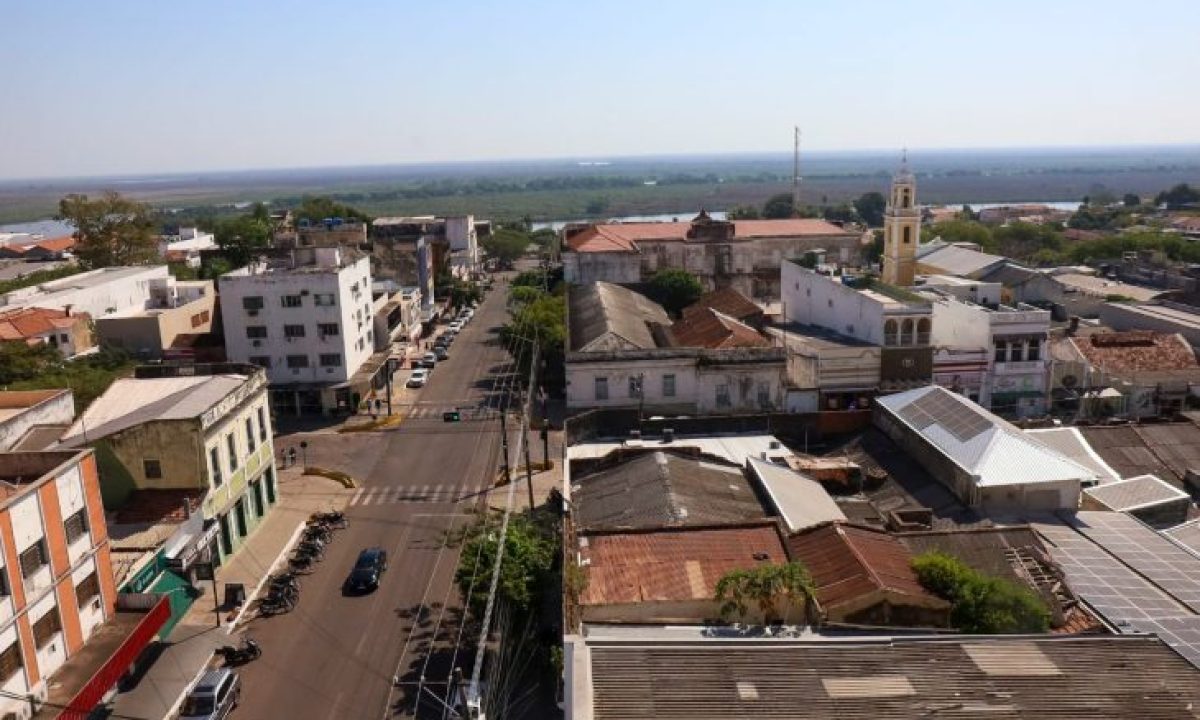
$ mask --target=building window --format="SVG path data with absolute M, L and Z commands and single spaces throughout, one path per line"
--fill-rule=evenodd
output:
M 715 398 L 717 407 L 731 407 L 731 400 L 729 386 L 728 384 L 718 384 L 715 389 Z
M 250 339 L 263 339 L 268 337 L 267 326 L 252 326 L 246 326 L 246 337 Z
M 245 420 L 245 426 L 248 452 L 253 453 L 256 448 L 255 438 L 253 426 L 253 419 L 248 416 Z
M 666 374 L 662 376 L 662 395 L 665 397 L 674 397 L 676 392 L 676 376 L 673 374 Z
M 898 326 L 895 320 L 886 320 L 884 328 L 884 346 L 894 346 L 899 344 L 898 335 Z
M 331 293 L 318 293 L 314 295 L 314 305 L 322 307 L 331 307 L 336 305 L 336 296 Z
M 911 227 L 906 225 L 902 231 L 903 244 L 911 244 Z
M 299 295 L 283 295 L 281 298 L 281 305 L 286 308 L 297 308 L 302 307 L 302 297 Z
M 45 554 L 44 539 L 40 539 L 20 554 L 20 564 L 23 577 L 27 578 L 35 573 L 46 564 Z
M 210 449 L 210 471 L 212 478 L 212 483 L 214 488 L 220 487 L 223 483 L 220 461 L 219 460 L 219 448 L 215 446 Z
M 342 357 L 340 353 L 333 353 L 331 354 L 320 354 L 319 359 L 320 365 L 323 367 L 340 367 L 342 364 Z
M 162 470 L 160 461 L 157 459 L 144 459 L 143 462 L 144 477 L 148 479 L 162 479 Z
M 231 432 L 227 434 L 227 448 L 229 456 L 229 464 L 231 471 L 236 471 L 238 468 L 238 463 L 236 441 L 235 434 Z
M 22 663 L 20 649 L 17 641 L 15 641 L 0 654 L 0 683 L 5 683 L 22 668 Z
M 81 509 L 67 518 L 64 523 L 64 528 L 68 545 L 73 544 L 76 540 L 85 535 L 88 531 L 88 527 L 86 509 Z
M 340 329 L 337 323 L 318 323 L 318 332 L 321 337 L 336 336 L 340 336 Z
M 264 306 L 264 301 L 262 296 L 247 296 L 242 298 L 242 303 L 244 310 L 253 311 L 261 310 Z
M 257 413 L 260 441 L 265 444 L 267 440 L 267 429 L 265 417 L 264 408 L 260 406 L 257 409 Z
M 36 647 L 40 649 L 47 645 L 61 629 L 61 624 L 57 607 L 53 607 L 49 612 L 33 624 L 33 634 Z
M 307 368 L 309 364 L 307 355 L 289 355 L 286 359 L 288 368 L 294 369 L 301 368 Z
M 771 407 L 771 396 L 769 383 L 760 382 L 757 387 L 757 398 L 759 407 L 765 409 Z
M 196 314 L 191 317 L 191 325 L 193 329 L 201 326 L 207 322 L 208 320 L 209 313 L 207 311 Z
M 284 327 L 284 336 L 289 339 L 305 337 L 305 326 L 301 324 L 286 324 Z
M 915 327 L 914 323 L 912 319 L 904 319 L 901 324 L 901 345 L 911 345 L 915 343 L 914 327 Z
M 1024 359 L 1023 354 L 1024 347 L 1022 342 L 1019 341 L 1010 343 L 1010 361 L 1015 362 L 1020 362 Z
M 1003 341 L 997 341 L 995 345 L 995 353 L 994 358 L 995 362 L 1007 362 L 1008 349 L 1007 344 Z
M 250 363 L 263 368 L 269 369 L 271 366 L 271 358 L 268 356 L 252 356 L 248 358 Z
M 598 377 L 594 379 L 594 394 L 596 400 L 607 400 L 609 396 L 608 391 L 608 382 L 606 377 Z
M 93 571 L 76 586 L 76 591 L 78 607 L 82 609 L 88 605 L 93 599 L 100 595 L 100 590 L 97 573 Z
M 642 379 L 639 375 L 638 377 L 630 377 L 628 380 L 628 396 L 631 398 L 637 398 L 641 397 L 641 387 Z
M 1026 356 L 1026 360 L 1031 361 L 1036 361 L 1040 360 L 1040 341 L 1035 338 L 1028 341 Z

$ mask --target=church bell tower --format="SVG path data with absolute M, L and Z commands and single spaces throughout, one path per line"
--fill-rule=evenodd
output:
M 905 150 L 900 169 L 893 178 L 884 216 L 884 242 L 882 280 L 887 284 L 906 287 L 914 284 L 916 266 L 916 251 L 919 241 L 921 215 L 916 203 L 916 181 L 907 164 L 907 154 Z

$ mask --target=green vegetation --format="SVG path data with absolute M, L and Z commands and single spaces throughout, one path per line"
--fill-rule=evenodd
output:
M 527 231 L 509 226 L 499 228 L 481 242 L 481 246 L 490 258 L 494 258 L 503 266 L 509 266 L 518 259 L 523 256 L 528 248 L 534 242 L 531 236 Z
M 660 304 L 673 316 L 678 316 L 682 309 L 694 303 L 703 292 L 703 287 L 698 279 L 693 275 L 685 270 L 673 268 L 658 271 L 650 280 L 647 290 L 648 296 Z
M 872 191 L 863 194 L 853 202 L 853 206 L 859 218 L 869 227 L 880 227 L 883 223 L 883 218 L 886 207 L 886 199 L 882 193 L 876 191 Z
M 0 281 L 0 294 L 41 284 L 49 281 L 71 276 L 85 271 L 80 265 L 68 264 L 53 268 L 35 271 L 23 276 L 7 280 Z
M 72 361 L 65 361 L 55 348 L 47 345 L 33 346 L 12 342 L 0 344 L 0 386 L 10 390 L 25 390 L 69 388 L 73 391 L 77 411 L 81 412 L 116 379 L 130 373 L 135 365 L 123 351 L 106 348 L 95 354 Z
M 1200 204 L 1200 189 L 1196 189 L 1185 183 L 1181 183 L 1164 192 L 1159 193 L 1155 199 L 1155 204 L 1160 205 L 1165 204 L 1169 210 L 1181 209 L 1187 206 Z
M 801 563 L 789 562 L 782 564 L 763 564 L 750 569 L 733 570 L 721 577 L 716 586 L 715 600 L 721 604 L 720 611 L 722 618 L 727 620 L 745 617 L 752 606 L 756 607 L 767 624 L 786 622 L 788 610 L 797 606 L 804 607 L 804 620 L 812 619 L 812 603 L 815 593 L 815 587 L 808 571 Z
M 232 268 L 244 267 L 255 255 L 256 250 L 270 246 L 272 229 L 268 209 L 261 203 L 257 203 L 250 213 L 222 219 L 216 222 L 213 230 L 216 242 L 220 248 L 224 257 Z M 207 267 L 207 277 L 215 277 Z
M 369 225 L 373 220 L 371 216 L 332 197 L 326 196 L 313 196 L 305 195 L 297 201 L 293 198 L 281 199 L 274 202 L 284 207 L 290 207 L 296 223 L 303 219 L 313 223 L 318 223 L 327 218 L 340 218 L 362 222 Z
M 90 269 L 114 266 L 144 264 L 157 258 L 157 224 L 149 207 L 110 191 L 93 200 L 84 195 L 70 194 L 60 200 L 58 219 L 68 222 L 76 228 L 75 236 L 77 243 L 73 251 L 82 266 Z
M 555 527 L 545 513 L 528 514 L 513 514 L 509 520 L 498 584 L 497 599 L 524 614 L 536 610 L 535 601 L 540 591 L 558 586 L 552 580 L 558 548 Z M 499 518 L 493 517 L 480 521 L 467 530 L 455 578 L 457 584 L 471 611 L 481 618 L 487 601 L 499 543 Z
M 940 552 L 929 552 L 914 558 L 912 565 L 921 584 L 928 590 L 952 603 L 951 623 L 962 632 L 976 634 L 1040 633 L 1048 631 L 1050 615 L 1042 600 L 1030 589 L 1004 579 L 987 576 L 969 567 L 956 558 Z

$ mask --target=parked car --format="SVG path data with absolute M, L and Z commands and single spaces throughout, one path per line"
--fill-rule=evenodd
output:
M 448 330 L 456 333 L 462 330 L 464 324 L 460 321 L 456 320 L 449 324 Z
M 406 386 L 410 388 L 421 388 L 425 386 L 429 378 L 429 370 L 422 368 L 413 371 L 410 375 L 406 382 Z
M 179 720 L 223 720 L 228 717 L 239 701 L 241 685 L 239 675 L 234 671 L 226 668 L 207 671 L 191 690 L 184 702 Z
M 447 347 L 443 345 L 435 347 L 434 353 L 438 361 L 446 360 L 449 356 Z
M 434 352 L 426 352 L 416 363 L 417 368 L 435 368 L 438 359 Z
M 346 581 L 345 588 L 351 592 L 369 592 L 378 588 L 381 576 L 387 567 L 387 554 L 382 548 L 377 546 L 364 549 L 360 553 L 357 560 Z

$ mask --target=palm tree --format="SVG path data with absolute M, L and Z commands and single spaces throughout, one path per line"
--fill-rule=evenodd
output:
M 750 569 L 733 570 L 722 577 L 716 585 L 716 601 L 721 603 L 720 612 L 723 619 L 745 617 L 753 603 L 759 611 L 765 623 L 782 622 L 786 616 L 779 613 L 780 607 L 788 609 L 798 604 L 802 604 L 806 621 L 815 618 L 815 587 L 807 569 L 801 563 L 790 562 L 782 564 L 766 564 Z

